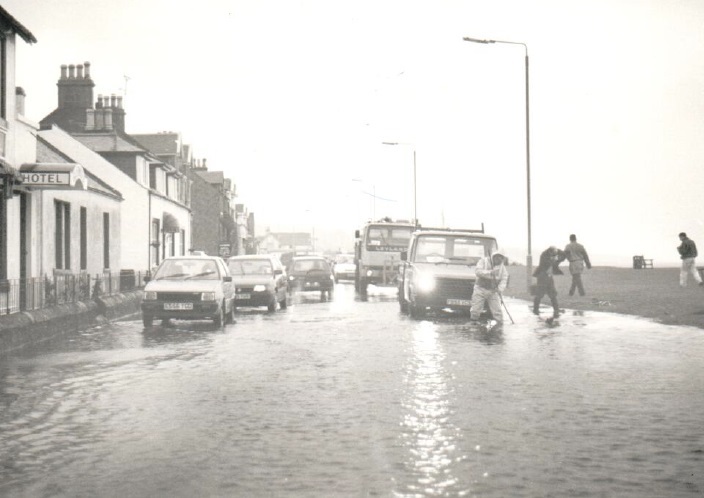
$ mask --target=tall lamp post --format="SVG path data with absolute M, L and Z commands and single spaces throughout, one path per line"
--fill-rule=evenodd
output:
M 417 181 L 416 154 L 415 144 L 398 142 L 382 142 L 383 145 L 389 145 L 393 146 L 400 145 L 410 145 L 413 149 L 413 185 L 414 207 L 414 219 L 413 221 L 415 225 L 418 225 L 417 209 L 417 187 L 416 189 Z
M 489 44 L 497 43 L 523 46 L 525 53 L 525 111 L 526 149 L 527 212 L 527 254 L 526 259 L 527 273 L 526 277 L 527 281 L 527 286 L 529 289 L 532 282 L 532 244 L 531 221 L 531 199 L 530 166 L 530 130 L 529 107 L 529 58 L 527 44 L 519 42 L 464 37 L 462 40 L 474 43 Z

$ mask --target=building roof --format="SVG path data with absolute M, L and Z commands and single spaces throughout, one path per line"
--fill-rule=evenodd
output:
M 55 162 L 78 163 L 73 158 L 44 139 L 41 135 L 37 135 L 37 146 L 38 158 L 47 159 L 45 160 Z M 97 191 L 123 200 L 122 194 L 100 178 L 90 172 L 90 164 L 80 163 L 86 176 L 89 180 L 87 189 Z M 96 155 L 95 159 L 98 160 L 99 156 Z
M 142 153 L 148 152 L 144 147 L 124 135 L 117 133 L 114 131 L 102 132 L 76 133 L 71 133 L 75 138 L 92 150 L 98 152 L 119 152 Z
M 192 170 L 197 174 L 204 180 L 211 184 L 223 185 L 225 179 L 223 171 Z
M 0 17 L 4 18 L 21 37 L 28 43 L 36 43 L 37 41 L 33 34 L 10 14 L 0 5 Z
M 178 133 L 172 132 L 162 132 L 164 133 L 150 134 L 131 134 L 131 137 L 141 144 L 147 149 L 156 154 L 179 154 L 180 136 Z
M 65 107 L 56 109 L 46 116 L 39 122 L 42 129 L 46 129 L 51 127 L 51 125 L 58 125 L 63 129 L 71 133 L 82 132 L 85 130 L 86 118 L 86 109 L 77 107 Z

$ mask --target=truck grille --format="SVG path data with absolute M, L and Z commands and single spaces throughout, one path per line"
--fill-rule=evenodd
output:
M 474 281 L 463 279 L 439 278 L 436 281 L 436 288 L 435 293 L 439 296 L 451 297 L 458 299 L 470 299 L 473 293 Z

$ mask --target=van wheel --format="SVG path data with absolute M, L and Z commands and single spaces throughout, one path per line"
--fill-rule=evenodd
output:
M 144 328 L 151 328 L 153 324 L 153 317 L 149 315 L 145 314 L 144 313 L 142 319 Z

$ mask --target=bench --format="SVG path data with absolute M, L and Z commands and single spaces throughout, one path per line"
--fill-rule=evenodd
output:
M 633 256 L 633 269 L 644 269 L 653 268 L 653 259 L 649 259 L 643 258 L 645 257 L 641 255 Z

